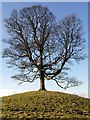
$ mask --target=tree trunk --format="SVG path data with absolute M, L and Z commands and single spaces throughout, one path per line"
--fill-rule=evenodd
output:
M 45 89 L 45 85 L 44 80 L 45 82 L 44 77 L 44 73 L 43 60 L 42 56 L 43 52 L 43 50 L 41 48 L 40 55 L 40 90 L 47 90 Z
M 45 87 L 44 79 L 40 79 L 40 90 L 46 90 Z
M 43 62 L 41 62 L 40 69 L 40 90 L 45 90 L 45 86 L 44 73 Z M 41 59 L 41 61 L 42 61 L 42 60 Z

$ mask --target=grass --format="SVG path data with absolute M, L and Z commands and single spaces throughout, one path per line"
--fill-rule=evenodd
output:
M 45 91 L 34 91 L 32 92 L 27 92 L 25 93 L 8 96 L 2 98 L 2 103 L 3 101 L 2 108 L 2 120 L 10 119 L 14 120 L 13 119 L 19 120 L 17 119 L 28 120 L 26 119 L 33 120 L 47 120 L 51 119 L 68 120 L 90 120 L 89 105 L 90 107 L 90 99 L 80 97 L 76 95 L 73 95 L 59 92 Z

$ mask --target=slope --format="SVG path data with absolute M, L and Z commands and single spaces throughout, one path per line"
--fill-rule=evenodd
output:
M 45 91 L 35 91 L 31 92 L 27 92 L 25 93 L 8 96 L 2 98 L 2 119 L 14 119 L 19 120 L 17 119 L 28 120 L 26 119 L 35 120 L 33 119 L 37 120 L 42 119 L 42 120 L 47 119 L 47 120 L 51 119 L 68 120 L 66 119 L 73 120 L 80 120 L 78 119 L 86 120 L 90 120 L 89 105 L 90 107 L 90 99 L 80 97 L 76 95 L 73 95 L 59 92 Z

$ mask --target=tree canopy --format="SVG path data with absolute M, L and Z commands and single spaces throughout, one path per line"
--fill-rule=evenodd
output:
M 30 82 L 31 83 L 39 78 L 40 78 L 40 89 L 45 90 L 45 87 L 44 82 L 46 80 L 54 80 L 57 84 L 60 87 L 65 89 L 70 87 L 77 86 L 81 84 L 81 81 L 76 80 L 73 76 L 72 78 L 68 77 L 68 70 L 70 70 L 70 66 L 73 60 L 74 61 L 78 62 L 85 59 L 86 58 L 84 52 L 84 47 L 85 40 L 83 36 L 83 28 L 82 23 L 80 19 L 77 15 L 73 14 L 69 15 L 64 18 L 59 22 L 56 21 L 56 17 L 53 14 L 47 7 L 42 7 L 41 5 L 37 5 L 35 6 L 23 8 L 20 11 L 14 10 L 11 12 L 11 16 L 9 18 L 5 19 L 5 25 L 7 29 L 7 31 L 10 37 L 3 41 L 8 45 L 3 51 L 3 57 L 7 58 L 8 60 L 7 64 L 9 64 L 9 67 L 14 67 L 18 69 L 19 71 L 20 72 L 16 75 L 12 76 L 15 80 L 16 79 L 20 81 L 20 83 L 26 82 Z

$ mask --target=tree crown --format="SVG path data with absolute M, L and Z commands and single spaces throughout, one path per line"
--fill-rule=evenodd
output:
M 10 46 L 3 50 L 3 57 L 9 58 L 8 61 L 8 65 L 9 63 L 10 67 L 15 67 L 19 69 L 21 73 L 14 76 L 12 77 L 22 82 L 32 82 L 38 78 L 45 80 L 52 80 L 56 81 L 57 85 L 65 89 L 69 87 L 77 86 L 82 83 L 74 78 L 70 78 L 66 75 L 68 75 L 67 71 L 71 68 L 69 68 L 71 60 L 76 60 L 74 61 L 78 62 L 85 59 L 85 55 L 83 53 L 85 40 L 83 36 L 83 28 L 81 20 L 74 14 L 72 14 L 66 17 L 61 21 L 57 24 L 55 17 L 52 12 L 51 13 L 47 7 L 42 7 L 41 5 L 37 5 L 31 7 L 23 8 L 19 11 L 15 10 L 12 11 L 11 16 L 10 18 L 5 19 L 5 25 L 10 36 L 11 37 L 7 40 L 4 41 Z M 64 87 L 59 84 L 62 83 L 66 85 Z

